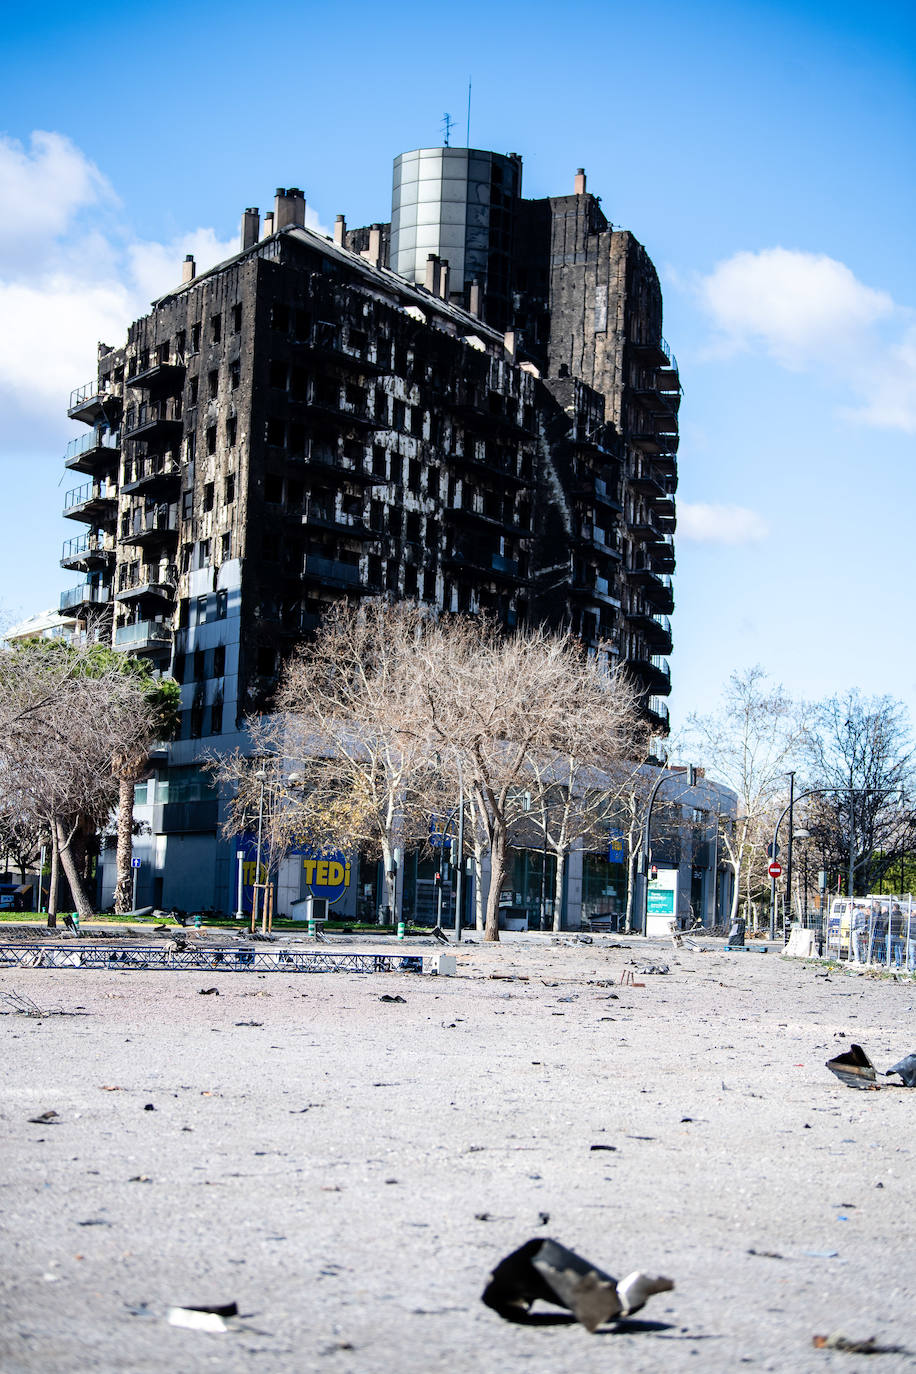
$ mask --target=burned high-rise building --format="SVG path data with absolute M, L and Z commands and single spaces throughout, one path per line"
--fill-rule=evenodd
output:
M 64 546 L 62 563 L 86 576 L 61 602 L 121 649 L 146 656 L 182 684 L 182 731 L 149 795 L 152 838 L 142 900 L 234 906 L 234 846 L 218 838 L 219 803 L 198 766 L 202 753 L 241 744 L 243 716 L 267 702 L 285 655 L 335 599 L 387 595 L 469 614 L 487 612 L 510 628 L 538 622 L 572 627 L 591 648 L 629 665 L 659 736 L 666 732 L 679 384 L 676 365 L 662 339 L 662 297 L 653 265 L 635 237 L 610 226 L 579 171 L 572 195 L 524 201 L 520 157 L 447 147 L 406 153 L 396 159 L 391 220 L 352 230 L 339 215 L 332 240 L 305 227 L 305 196 L 296 188 L 278 190 L 272 213 L 244 210 L 239 254 L 198 276 L 188 259 L 182 281 L 130 327 L 125 344 L 100 348 L 98 377 L 72 395 L 69 415 L 90 427 L 68 450 L 65 464 L 84 480 L 66 496 L 65 515 L 85 528 Z

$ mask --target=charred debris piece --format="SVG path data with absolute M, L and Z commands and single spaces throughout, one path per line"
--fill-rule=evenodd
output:
M 827 1061 L 825 1066 L 848 1087 L 864 1090 L 877 1090 L 881 1088 L 900 1085 L 881 1084 L 876 1081 L 878 1072 L 861 1045 L 853 1043 L 849 1050 Z M 882 1074 L 885 1078 L 895 1074 L 899 1075 L 905 1088 L 916 1087 L 916 1054 L 910 1054 L 902 1059 Z
M 506 1320 L 521 1323 L 538 1320 L 529 1316 L 533 1303 L 539 1300 L 568 1309 L 577 1321 L 593 1332 L 604 1323 L 628 1317 L 642 1308 L 651 1294 L 674 1289 L 674 1282 L 669 1278 L 636 1272 L 619 1281 L 552 1239 L 531 1239 L 502 1260 L 492 1272 L 482 1296 L 482 1301 Z

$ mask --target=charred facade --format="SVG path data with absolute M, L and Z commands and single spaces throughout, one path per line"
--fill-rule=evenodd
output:
M 539 622 L 572 627 L 594 651 L 626 663 L 641 685 L 647 711 L 660 736 L 667 729 L 679 379 L 661 332 L 661 295 L 652 263 L 633 235 L 610 226 L 579 172 L 574 195 L 532 202 L 521 199 L 521 159 L 452 149 L 419 151 L 409 177 L 398 158 L 392 222 L 349 230 L 340 215 L 331 240 L 305 227 L 305 196 L 296 188 L 278 191 L 272 214 L 244 211 L 239 254 L 199 277 L 188 259 L 183 281 L 130 327 L 125 345 L 100 348 L 98 377 L 71 396 L 69 414 L 89 429 L 67 449 L 66 466 L 83 479 L 65 497 L 65 515 L 84 529 L 64 545 L 62 563 L 86 576 L 60 603 L 119 649 L 147 656 L 182 684 L 182 729 L 150 816 L 155 843 L 210 838 L 210 891 L 227 907 L 232 855 L 216 842 L 218 804 L 196 766 L 202 750 L 239 744 L 244 716 L 268 702 L 286 652 L 315 628 L 331 600 L 383 595 L 416 599 L 439 610 L 491 614 L 509 628 Z M 423 153 L 467 153 L 465 182 L 439 160 L 438 202 L 423 171 Z M 151 899 L 162 902 L 163 847 Z M 431 197 L 405 210 L 405 194 Z

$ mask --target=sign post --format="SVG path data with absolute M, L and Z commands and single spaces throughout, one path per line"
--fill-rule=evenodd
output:
M 139 871 L 141 862 L 139 858 L 134 857 L 131 859 L 132 875 L 132 908 L 135 912 L 137 908 L 137 884 Z
M 782 864 L 775 858 L 768 864 L 768 871 L 771 881 L 770 898 L 771 902 L 770 915 L 770 938 L 775 940 L 776 926 L 776 882 L 782 873 Z
M 237 901 L 236 920 L 244 920 L 244 914 L 242 902 L 243 894 L 243 864 L 246 852 L 242 849 L 236 849 L 237 871 Z

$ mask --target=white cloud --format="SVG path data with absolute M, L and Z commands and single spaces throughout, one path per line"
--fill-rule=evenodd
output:
M 820 375 L 842 390 L 850 401 L 840 412 L 845 418 L 873 426 L 916 432 L 916 341 L 911 312 L 897 305 L 887 293 L 867 286 L 844 264 L 830 257 L 776 247 L 754 252 L 738 252 L 697 283 L 697 296 L 715 331 L 711 351 L 718 357 L 741 351 L 762 351 L 786 369 Z
M 718 505 L 678 501 L 677 509 L 677 526 L 679 539 L 697 542 L 736 545 L 758 542 L 768 537 L 769 528 L 764 519 L 757 513 L 747 508 L 734 505 Z
M 184 256 L 192 254 L 201 273 L 238 250 L 238 239 L 222 240 L 212 227 L 198 227 L 165 242 L 138 239 L 127 227 L 115 191 L 93 162 L 61 133 L 33 132 L 28 146 L 0 134 L 0 291 L 0 411 L 4 416 L 0 452 L 40 452 L 59 442 L 69 427 L 65 412 L 70 390 L 95 376 L 98 342 L 121 343 L 131 321 L 149 310 L 150 302 L 181 282 Z M 307 209 L 308 226 L 326 234 L 315 211 Z

